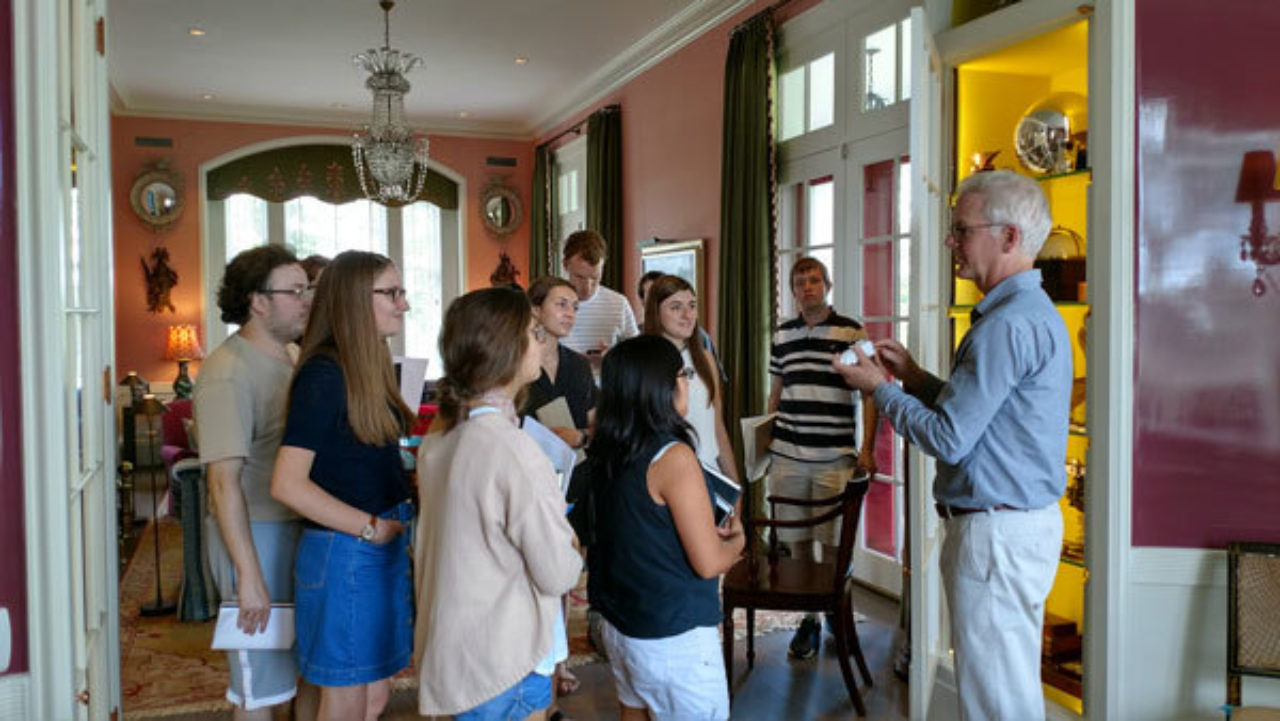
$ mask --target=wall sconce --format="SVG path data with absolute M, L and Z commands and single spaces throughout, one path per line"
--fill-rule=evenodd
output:
M 1248 234 L 1242 236 L 1240 255 L 1242 261 L 1253 261 L 1257 267 L 1257 275 L 1251 287 L 1253 295 L 1260 297 L 1265 293 L 1264 275 L 1268 267 L 1280 264 L 1280 236 L 1268 235 L 1264 210 L 1264 203 L 1280 200 L 1280 191 L 1276 187 L 1276 158 L 1270 150 L 1254 150 L 1243 154 L 1241 171 L 1235 199 L 1239 203 L 1249 203 L 1251 207 L 1251 218 Z
M 197 360 L 203 358 L 203 353 L 198 341 L 198 335 L 196 325 L 187 324 L 169 326 L 167 336 L 164 359 L 178 362 L 178 373 L 173 383 L 173 390 L 177 398 L 191 398 L 194 385 L 192 380 L 188 374 L 188 364 L 190 360 Z

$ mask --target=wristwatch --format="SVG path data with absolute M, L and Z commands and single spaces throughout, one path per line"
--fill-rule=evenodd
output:
M 359 534 L 360 539 L 366 542 L 372 542 L 376 535 L 376 528 L 378 519 L 376 515 L 371 515 L 369 521 L 364 525 Z

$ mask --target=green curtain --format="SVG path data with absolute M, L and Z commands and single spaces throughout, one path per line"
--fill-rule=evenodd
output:
M 765 412 L 769 385 L 768 368 L 771 334 L 775 318 L 775 272 L 776 194 L 772 107 L 774 75 L 774 26 L 772 12 L 765 11 L 736 28 L 731 38 L 725 72 L 721 193 L 718 324 L 721 356 L 732 384 L 724 396 L 725 423 L 730 432 L 737 458 L 741 458 L 740 418 Z
M 535 151 L 531 208 L 531 228 L 529 270 L 529 283 L 543 276 L 555 273 L 557 268 L 554 256 L 556 246 L 551 237 L 553 231 L 554 187 L 552 180 L 551 151 L 548 144 L 538 145 Z
M 624 253 L 622 193 L 622 135 L 620 106 L 610 105 L 592 114 L 588 119 L 587 180 L 587 204 L 586 225 L 604 238 L 608 251 L 602 279 L 603 285 L 622 293 Z
M 351 146 L 347 144 L 316 144 L 291 146 L 265 151 L 231 161 L 208 172 L 206 179 L 208 200 L 223 200 L 233 194 L 246 193 L 270 202 L 283 202 L 303 196 L 310 196 L 334 204 L 341 204 L 364 198 L 355 169 Z M 443 209 L 458 209 L 458 188 L 457 183 L 430 169 L 423 188 L 417 199 L 427 201 Z

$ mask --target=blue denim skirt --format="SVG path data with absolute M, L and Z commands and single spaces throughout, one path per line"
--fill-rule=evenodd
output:
M 300 675 L 313 685 L 335 687 L 368 683 L 392 676 L 410 664 L 413 634 L 413 599 L 409 524 L 414 508 L 406 501 L 379 516 L 405 522 L 406 532 L 387 544 L 375 545 L 341 532 L 311 527 L 304 529 L 295 558 L 294 577 L 296 642 L 294 652 Z

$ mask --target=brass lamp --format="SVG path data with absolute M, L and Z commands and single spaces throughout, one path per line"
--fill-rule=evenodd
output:
M 169 325 L 164 358 L 178 362 L 178 373 L 173 383 L 173 390 L 176 398 L 191 398 L 194 385 L 188 373 L 188 361 L 202 359 L 203 353 L 198 341 L 197 326 L 189 324 Z

